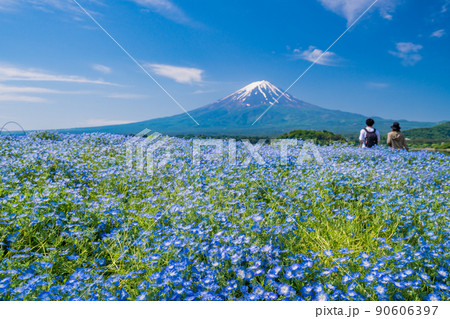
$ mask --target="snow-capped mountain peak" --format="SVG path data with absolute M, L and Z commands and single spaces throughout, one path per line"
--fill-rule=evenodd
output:
M 249 106 L 265 104 L 273 104 L 281 101 L 286 102 L 286 100 L 290 102 L 294 102 L 294 98 L 286 93 L 287 94 L 283 95 L 283 91 L 274 85 L 267 81 L 258 81 L 250 84 L 232 94 L 224 99 L 230 101 L 239 102 L 245 105 Z

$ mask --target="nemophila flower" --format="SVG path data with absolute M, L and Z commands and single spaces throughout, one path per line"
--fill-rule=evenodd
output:
M 262 286 L 258 285 L 254 287 L 253 288 L 253 293 L 258 296 L 261 297 L 265 292 L 264 288 Z
M 393 281 L 393 284 L 396 288 L 403 289 L 407 286 L 403 283 L 403 282 Z
M 361 265 L 366 269 L 370 268 L 372 265 L 368 259 L 362 259 L 361 261 Z
M 301 288 L 302 295 L 307 296 L 311 296 L 314 290 L 314 287 L 310 285 L 306 285 Z
M 352 252 L 346 247 L 341 249 L 340 249 L 337 251 L 343 254 L 348 254 Z
M 289 267 L 291 271 L 295 271 L 301 268 L 301 265 L 297 263 L 292 264 L 290 267 Z
M 255 301 L 260 300 L 260 296 L 259 296 L 255 294 L 249 294 L 247 295 L 246 296 L 246 300 L 251 301 Z
M 329 283 L 325 283 L 325 287 L 330 290 L 333 291 L 336 289 L 336 286 L 332 285 L 334 284 Z
M 355 219 L 357 217 L 353 215 L 347 215 L 346 218 L 348 221 L 351 221 Z
M 417 275 L 421 278 L 421 279 L 425 281 L 429 281 L 430 280 L 430 276 L 427 274 L 422 272 Z
M 259 222 L 264 220 L 264 217 L 262 215 L 256 214 L 257 215 L 252 215 L 252 219 L 256 222 Z
M 348 283 L 348 282 L 352 280 L 352 277 L 346 274 L 342 277 L 342 282 L 344 285 Z
M 330 257 L 334 255 L 332 251 L 333 250 L 326 250 L 323 252 L 325 256 Z
M 255 270 L 254 273 L 255 276 L 259 276 L 263 274 L 264 274 L 264 270 L 260 268 L 259 268 Z
M 241 268 L 236 271 L 236 275 L 238 278 L 245 279 L 246 275 L 245 269 Z
M 290 285 L 286 284 L 280 284 L 278 288 L 278 293 L 279 295 L 290 296 L 291 294 L 295 294 L 295 292 Z
M 145 301 L 147 298 L 147 294 L 148 296 L 147 292 L 144 292 L 142 293 L 136 297 L 136 301 Z
M 44 291 L 40 293 L 38 297 L 40 301 L 51 301 L 52 299 L 51 295 L 48 292 Z
M 270 252 L 272 250 L 272 246 L 270 245 L 265 245 L 261 248 L 261 252 L 266 253 Z
M 264 299 L 267 300 L 274 300 L 278 299 L 278 295 L 276 293 L 270 292 L 265 292 L 264 295 Z
M 439 275 L 440 276 L 444 278 L 447 278 L 448 276 L 448 271 L 445 269 L 441 267 L 440 266 L 437 272 Z
M 276 266 L 276 267 L 269 270 L 267 274 L 267 277 L 271 279 L 273 279 L 278 278 L 280 271 L 281 273 L 282 268 L 280 266 Z
M 250 280 L 253 279 L 254 275 L 253 271 L 249 270 L 245 273 L 245 278 L 246 280 Z
M 374 287 L 374 290 L 376 294 L 377 294 L 379 298 L 384 299 L 386 296 L 386 288 L 384 286 L 378 285 Z
M 316 294 L 314 298 L 314 300 L 319 301 L 325 301 L 329 300 L 329 295 L 325 292 L 322 291 L 322 292 Z
M 284 274 L 283 276 L 284 278 L 289 280 L 290 279 L 294 278 L 294 276 L 293 272 L 289 269 L 287 269 Z
M 53 267 L 53 264 L 48 262 L 40 262 L 40 265 L 44 268 L 48 269 Z
M 367 277 L 364 277 L 363 281 L 369 284 L 373 282 L 376 278 L 377 279 L 376 275 L 371 273 L 370 273 L 365 276 Z
M 432 293 L 428 295 L 427 294 L 426 300 L 429 301 L 440 301 L 443 299 L 436 293 Z
M 404 270 L 401 274 L 401 276 L 405 278 L 413 275 L 414 273 L 414 271 L 410 269 L 408 269 Z

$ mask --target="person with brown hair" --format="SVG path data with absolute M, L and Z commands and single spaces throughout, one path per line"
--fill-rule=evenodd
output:
M 404 135 L 401 131 L 400 125 L 398 122 L 394 122 L 392 126 L 391 125 L 392 131 L 388 133 L 387 140 L 387 145 L 395 149 L 399 150 L 404 149 L 408 151 L 409 149 L 406 143 L 406 140 Z

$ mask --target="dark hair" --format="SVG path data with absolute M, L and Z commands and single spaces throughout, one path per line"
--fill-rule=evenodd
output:
M 372 127 L 375 123 L 375 121 L 371 118 L 370 118 L 366 120 L 366 124 L 367 126 Z

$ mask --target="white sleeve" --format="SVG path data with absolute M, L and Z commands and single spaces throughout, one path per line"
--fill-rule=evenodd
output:
M 376 130 L 376 134 L 378 139 L 378 143 L 380 143 L 381 139 L 381 136 L 379 130 Z
M 366 133 L 367 132 L 363 129 L 362 131 L 361 129 L 359 140 L 361 141 L 365 141 Z

